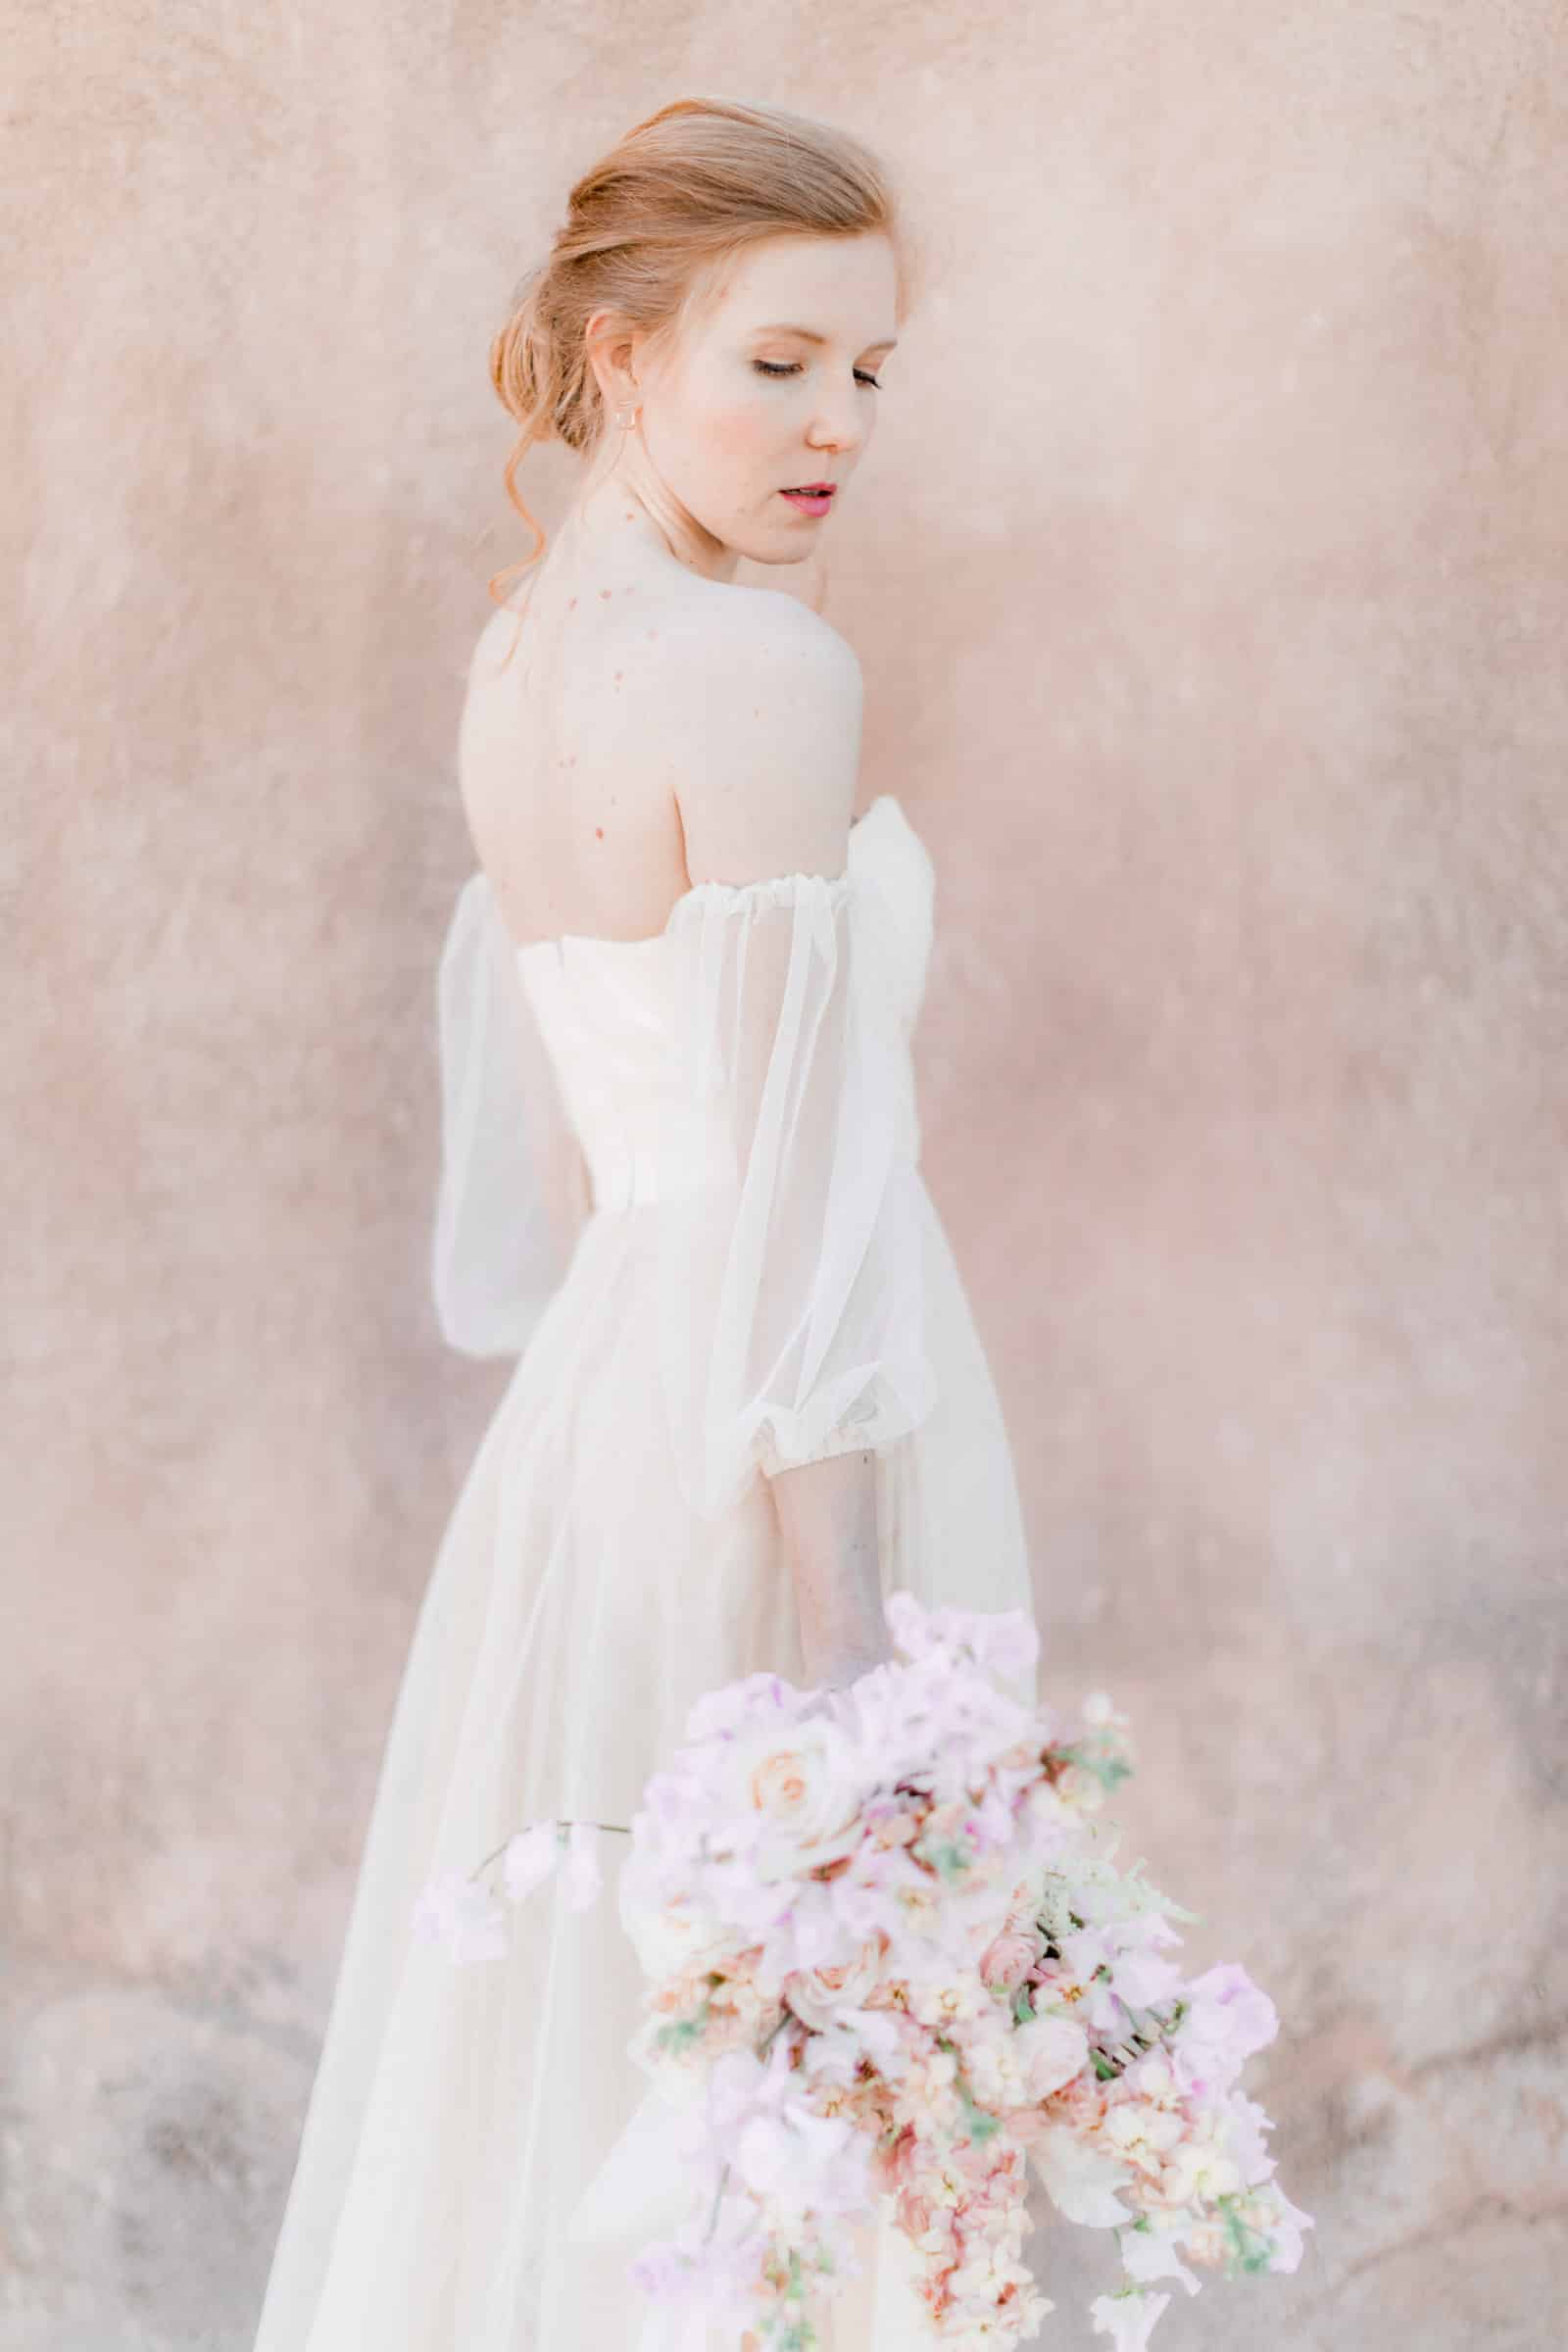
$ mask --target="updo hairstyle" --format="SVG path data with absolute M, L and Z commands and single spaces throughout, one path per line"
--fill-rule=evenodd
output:
M 779 234 L 849 236 L 879 230 L 892 239 L 898 263 L 901 318 L 909 300 L 910 251 L 882 167 L 867 146 L 835 127 L 785 111 L 711 98 L 686 98 L 667 104 L 629 130 L 570 190 L 565 219 L 545 258 L 521 280 L 511 316 L 490 346 L 490 373 L 497 396 L 521 428 L 503 472 L 508 497 L 535 536 L 532 554 L 490 578 L 491 597 L 506 602 L 497 584 L 539 561 L 547 537 L 517 492 L 515 472 L 531 445 L 557 438 L 587 459 L 607 430 L 604 404 L 586 350 L 586 324 L 595 312 L 612 308 L 660 346 L 671 343 L 698 301 L 711 301 L 722 288 L 722 264 L 756 242 Z

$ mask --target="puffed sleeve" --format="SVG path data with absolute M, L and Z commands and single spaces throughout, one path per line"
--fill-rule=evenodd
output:
M 546 1175 L 548 1137 L 560 1110 L 548 1063 L 526 1005 L 516 957 L 486 876 L 481 869 L 470 877 L 459 897 L 442 950 L 436 990 L 441 1090 L 441 1170 L 431 1252 L 432 1286 L 441 1332 L 452 1348 L 478 1357 L 520 1353 L 565 1268 L 565 1249 L 550 1208 Z
M 718 1516 L 754 1477 L 858 1447 L 882 1447 L 915 1428 L 935 1403 L 936 1381 L 926 1348 L 923 1267 L 924 1204 L 910 1050 L 899 1013 L 888 905 L 870 883 L 853 870 L 836 877 L 799 874 L 744 884 L 701 883 L 679 902 L 671 917 L 674 1020 L 684 1116 L 704 1138 L 702 1182 L 659 1204 L 659 1347 L 670 1437 L 685 1496 L 701 1516 Z

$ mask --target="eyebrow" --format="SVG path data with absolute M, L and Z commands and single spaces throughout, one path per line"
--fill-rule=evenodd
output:
M 801 325 L 784 322 L 773 322 L 753 331 L 758 334 L 774 333 L 792 333 L 817 345 L 825 344 L 828 339 L 816 331 Z M 864 349 L 880 349 L 891 350 L 897 347 L 897 337 L 879 338 L 865 345 Z

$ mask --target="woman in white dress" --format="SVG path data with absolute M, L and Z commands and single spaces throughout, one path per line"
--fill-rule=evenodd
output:
M 860 667 L 846 640 L 791 594 L 736 584 L 739 560 L 790 567 L 811 555 L 865 454 L 907 292 L 905 248 L 883 172 L 859 143 L 802 118 L 706 99 L 662 108 L 576 184 L 565 222 L 492 351 L 495 384 L 523 430 L 506 478 L 532 440 L 557 435 L 583 458 L 582 483 L 549 551 L 480 636 L 464 709 L 458 768 L 477 867 L 459 900 L 440 966 L 444 1156 L 433 1275 L 448 1339 L 517 1362 L 453 1510 L 421 1609 L 389 1735 L 332 2008 L 257 2339 L 257 2352 L 633 2352 L 649 2309 L 624 2265 L 680 2215 L 679 2180 L 647 2125 L 646 2079 L 628 2055 L 642 1982 L 613 1898 L 631 1816 L 702 1692 L 756 1670 L 838 1685 L 889 1655 L 880 1601 L 890 1589 L 987 1610 L 1031 1606 L 1028 1567 L 1008 1438 L 962 1287 L 921 1174 L 910 1049 L 933 931 L 933 865 L 897 795 L 881 792 L 857 821 Z M 605 1891 L 584 1907 L 560 1874 L 510 1914 L 508 1954 L 464 1967 L 409 1929 L 419 1890 L 542 1818 L 594 1823 Z M 836 2352 L 906 2352 L 924 2331 L 886 2215 L 860 2237 L 865 2267 L 818 2323 Z

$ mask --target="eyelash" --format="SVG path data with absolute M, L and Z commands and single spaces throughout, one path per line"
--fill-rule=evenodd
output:
M 782 377 L 791 375 L 799 371 L 800 364 L 777 364 L 760 361 L 752 363 L 759 371 L 772 377 Z M 860 370 L 855 370 L 857 381 L 872 388 L 881 389 L 880 379 L 874 375 Z

